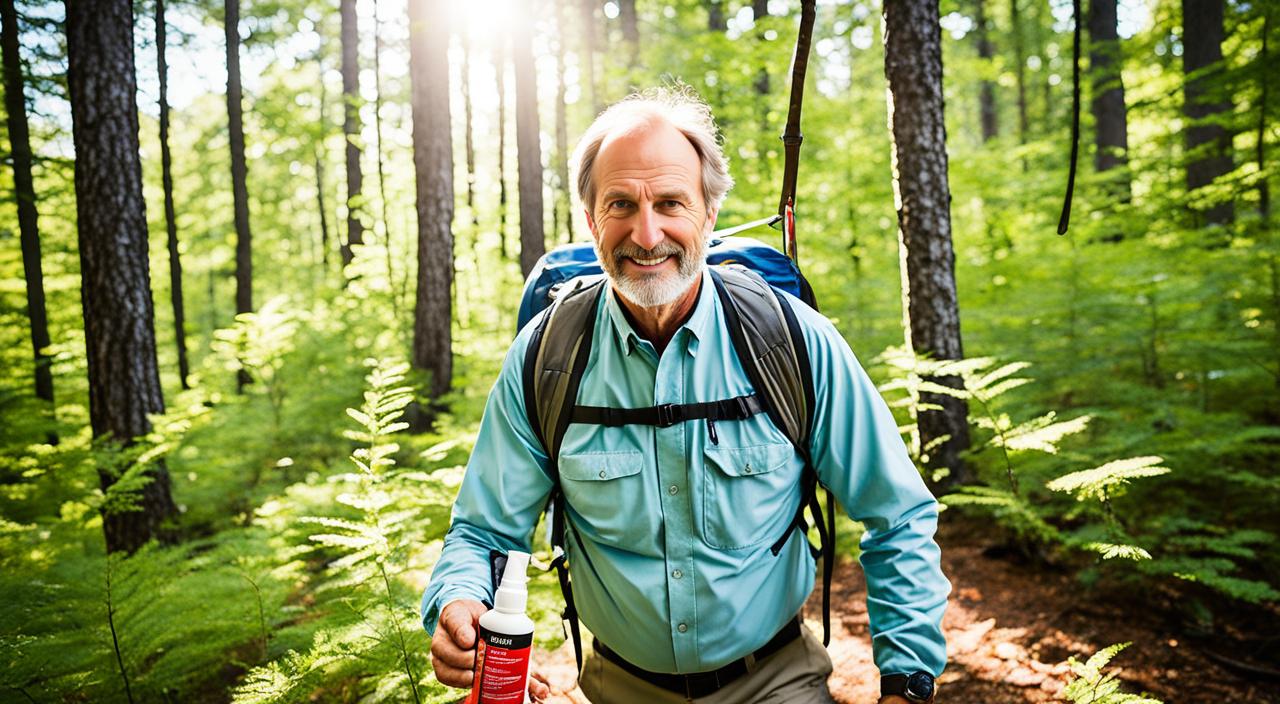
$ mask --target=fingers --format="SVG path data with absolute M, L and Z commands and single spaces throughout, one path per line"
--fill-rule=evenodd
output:
M 535 671 L 531 671 L 528 682 L 528 688 L 530 697 L 536 701 L 542 701 L 549 697 L 551 693 L 549 682 L 540 672 Z
M 432 639 L 431 651 L 433 668 L 438 681 L 448 686 L 466 688 L 471 686 L 474 674 L 476 632 L 475 623 L 487 609 L 479 602 L 463 600 L 451 602 L 442 610 L 438 625 Z

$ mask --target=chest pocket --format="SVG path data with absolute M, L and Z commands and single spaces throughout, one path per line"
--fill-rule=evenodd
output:
M 705 542 L 714 548 L 730 550 L 753 547 L 777 538 L 794 516 L 798 494 L 799 472 L 789 470 L 795 451 L 791 444 L 765 444 L 739 447 L 708 446 L 705 453 L 702 529 Z
M 559 463 L 561 486 L 569 506 L 582 519 L 578 527 L 595 541 L 619 547 L 631 547 L 652 542 L 657 535 L 657 515 L 646 503 L 652 492 L 645 489 L 646 477 L 642 471 L 645 465 L 644 455 L 637 451 L 561 455 Z

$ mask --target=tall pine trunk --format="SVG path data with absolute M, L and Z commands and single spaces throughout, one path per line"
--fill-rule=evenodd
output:
M 893 146 L 892 158 L 894 190 L 898 213 L 903 288 L 908 347 L 917 355 L 942 360 L 963 358 L 951 231 L 942 79 L 941 38 L 938 0 L 894 0 L 884 4 L 885 71 L 889 86 L 888 107 Z M 918 421 L 921 448 L 930 448 L 926 465 L 934 470 L 949 470 L 945 485 L 965 483 L 970 476 L 959 455 L 969 444 L 966 402 L 947 395 L 921 393 L 921 403 L 942 406 L 943 411 L 920 410 Z M 960 389 L 959 377 L 937 377 L 929 380 Z M 933 443 L 946 436 L 950 438 L 934 448 Z
M 376 149 L 375 155 L 379 189 L 380 218 L 383 226 L 383 238 L 385 247 L 384 258 L 389 295 L 392 307 L 393 319 L 398 321 L 400 317 L 400 303 L 397 293 L 389 215 L 384 159 L 384 143 L 381 114 L 383 101 L 383 88 L 381 78 L 381 56 L 383 48 L 380 19 L 380 2 L 374 1 L 374 66 L 375 100 L 373 117 L 375 125 Z
M 980 85 L 980 123 L 983 143 L 989 141 L 998 135 L 998 121 L 994 81 L 984 78 Z M 990 22 L 986 12 L 986 0 L 976 0 L 976 39 L 978 55 L 985 70 L 989 66 L 994 56 L 994 47 L 990 37 Z
M 507 221 L 508 207 L 508 191 L 506 175 L 506 135 L 507 129 L 506 106 L 507 93 L 506 86 L 506 57 L 508 36 L 499 29 L 494 50 L 494 66 L 498 99 L 497 113 L 498 153 L 497 175 L 499 184 L 499 203 L 498 207 L 499 223 L 498 230 L 501 257 L 504 261 L 510 259 L 510 253 L 508 249 Z
M 1231 134 L 1221 125 L 1211 123 L 1213 117 L 1231 111 L 1231 101 L 1219 97 L 1222 81 L 1222 42 L 1224 38 L 1224 0 L 1182 0 L 1183 28 L 1184 113 L 1189 124 L 1184 133 L 1187 153 L 1186 179 L 1188 191 L 1211 184 L 1219 177 L 1232 171 Z M 1206 224 L 1228 224 L 1234 219 L 1234 207 L 1229 197 L 1225 201 L 1197 210 L 1197 220 Z
M 186 343 L 184 302 L 182 284 L 182 272 L 173 195 L 172 164 L 169 140 L 170 109 L 167 98 L 166 22 L 164 0 L 156 0 L 155 19 L 157 62 L 159 81 L 159 134 L 162 165 L 162 181 L 170 274 L 170 296 L 174 319 L 175 339 L 177 347 L 180 383 L 183 389 L 188 389 L 189 366 Z
M 566 101 L 565 60 L 566 31 L 562 6 L 557 3 L 555 11 L 556 29 L 557 88 L 555 110 L 556 176 L 558 187 L 554 211 L 556 215 L 554 219 L 557 224 L 553 237 L 559 237 L 559 225 L 562 215 L 566 230 L 566 242 L 572 242 L 574 238 L 572 203 L 573 186 L 569 182 Z
M 639 59 L 639 33 L 636 0 L 619 0 L 618 5 L 624 44 L 627 55 L 628 67 L 635 67 Z
M 590 98 L 593 117 L 599 114 L 603 108 L 601 97 L 597 86 L 595 57 L 597 52 L 597 31 L 595 9 L 597 2 L 593 0 L 579 0 L 580 17 L 584 39 L 582 51 L 579 56 Z
M 243 125 L 241 81 L 239 59 L 239 0 L 226 0 L 225 26 L 227 71 L 227 98 L 228 106 L 234 217 L 237 234 L 235 262 L 236 294 L 236 314 L 253 312 L 251 237 L 247 185 L 247 171 Z M 240 390 L 251 381 L 247 372 L 241 369 L 237 376 L 237 385 Z
M 473 108 L 471 94 L 471 68 L 470 63 L 471 45 L 469 32 L 463 30 L 460 34 L 462 53 L 461 86 L 464 114 L 464 142 L 466 169 L 466 202 L 474 232 L 478 227 L 478 215 L 475 203 L 476 165 L 473 126 Z
M 540 131 L 538 111 L 536 75 L 532 49 L 532 17 L 527 13 L 512 36 L 516 89 L 516 118 L 520 232 L 520 261 L 522 273 L 526 278 L 545 251 L 543 192 L 543 169 L 541 161 Z
M 327 182 L 324 165 L 327 160 L 327 156 L 325 144 L 328 133 L 328 95 L 325 84 L 324 35 L 321 27 L 318 23 L 315 29 L 319 46 L 316 53 L 319 97 L 318 102 L 318 133 L 314 148 L 314 165 L 321 232 L 321 258 L 322 270 L 327 277 L 329 269 L 330 236 L 327 207 L 325 197 Z
M 1127 162 L 1127 115 L 1122 70 L 1122 56 L 1118 33 L 1117 0 L 1090 0 L 1088 27 L 1090 39 L 1090 67 L 1092 91 L 1091 111 L 1095 122 L 1095 170 L 1101 173 L 1120 168 L 1122 174 L 1110 183 L 1112 194 L 1125 203 L 1130 199 L 1130 179 L 1123 168 Z
M 1017 95 L 1018 133 L 1018 145 L 1025 145 L 1028 137 L 1028 122 L 1025 69 L 1026 71 L 1025 31 L 1022 25 L 1019 8 L 1019 0 L 1010 0 L 1010 22 L 1014 51 L 1016 91 Z M 1021 168 L 1024 173 L 1028 170 L 1028 162 L 1024 156 L 1021 160 Z
M 20 29 L 14 0 L 0 0 L 0 44 L 3 59 L 5 104 L 14 178 L 14 195 L 16 201 L 26 288 L 27 307 L 34 363 L 34 380 L 36 397 L 47 403 L 52 414 L 54 401 L 54 390 L 51 370 L 52 358 L 45 352 L 51 343 L 48 328 L 35 191 L 32 170 L 33 155 L 31 150 L 25 100 L 24 80 L 20 55 Z M 56 443 L 56 435 L 51 434 L 49 439 Z
M 451 338 L 453 255 L 452 219 L 454 214 L 453 162 L 450 118 L 447 9 L 446 0 L 428 0 L 409 3 L 410 35 L 410 70 L 412 87 L 413 133 L 418 229 L 418 274 L 414 321 L 413 366 L 430 374 L 430 397 L 434 402 L 450 390 L 452 378 Z
M 148 259 L 147 226 L 139 153 L 131 0 L 103 0 L 95 3 L 67 2 L 66 7 L 68 74 L 75 154 L 75 187 L 82 283 L 81 290 L 88 366 L 90 417 L 94 436 L 128 444 L 153 429 L 147 415 L 164 412 L 157 363 Z M 104 531 L 108 551 L 133 551 L 160 533 L 162 522 L 177 512 L 170 493 L 170 477 L 162 461 L 155 461 L 144 471 L 150 482 L 132 494 L 138 510 L 105 512 Z M 99 465 L 99 478 L 104 492 L 116 482 L 118 468 Z
M 341 250 L 344 267 L 353 259 L 352 246 L 363 244 L 363 226 L 360 215 L 363 209 L 362 191 L 360 106 L 358 45 L 359 39 L 356 0 L 341 0 L 340 5 L 344 124 L 347 188 L 347 238 Z

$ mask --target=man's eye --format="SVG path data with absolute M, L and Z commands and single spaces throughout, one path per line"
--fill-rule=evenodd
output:
M 661 206 L 668 208 L 675 208 L 682 207 L 683 203 L 680 201 L 672 199 L 669 199 L 662 201 Z
M 630 205 L 629 201 L 622 199 L 615 199 L 608 204 L 610 208 L 620 209 L 628 207 Z

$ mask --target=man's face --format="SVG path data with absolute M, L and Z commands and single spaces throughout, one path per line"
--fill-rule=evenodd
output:
M 596 196 L 588 218 L 602 267 L 620 293 L 631 302 L 645 308 L 667 305 L 680 297 L 697 281 L 703 271 L 707 237 L 714 227 L 716 210 L 709 213 L 702 195 L 700 158 L 685 136 L 666 121 L 659 120 L 604 139 L 594 165 Z

